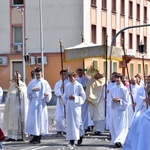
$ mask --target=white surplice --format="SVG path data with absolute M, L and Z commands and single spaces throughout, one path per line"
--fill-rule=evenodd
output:
M 119 142 L 123 145 L 127 134 L 128 132 L 129 125 L 128 120 L 128 112 L 129 94 L 127 89 L 122 83 L 119 85 L 117 85 L 111 90 L 109 95 L 111 100 L 114 98 L 120 98 L 120 102 L 116 103 L 116 102 L 111 101 L 111 117 L 110 124 L 111 140 L 113 144 L 117 142 Z
M 62 100 L 58 98 L 57 98 L 56 109 L 55 117 L 56 125 L 56 131 L 62 131 L 66 132 L 65 121 L 65 113 L 67 112 L 64 112 L 65 106 Z M 62 96 L 66 88 L 66 86 L 69 82 L 70 81 L 66 79 L 65 81 L 64 79 L 64 89 L 61 89 L 62 84 L 62 80 L 60 80 L 55 84 L 54 88 L 54 92 L 57 97 L 59 97 L 57 96 Z
M 29 84 L 27 89 L 27 93 L 29 101 L 29 109 L 27 119 L 26 127 L 25 132 L 31 135 L 36 135 L 36 136 L 48 134 L 48 115 L 47 106 L 46 102 L 49 102 L 50 101 L 52 96 L 51 89 L 51 88 L 48 82 L 42 78 L 38 80 L 37 79 L 33 79 Z M 33 91 L 31 90 L 35 87 L 37 87 L 41 90 L 37 91 Z M 48 97 L 44 96 L 45 91 L 46 92 L 50 94 L 49 95 Z
M 93 124 L 93 122 L 90 117 L 89 105 L 86 100 L 83 104 L 82 106 L 81 104 L 81 111 L 83 126 L 85 130 L 86 128 L 87 130 L 88 126 L 92 126 Z M 76 80 L 80 83 L 82 84 L 83 88 L 86 88 L 86 85 L 89 79 L 85 76 L 81 76 L 83 77 L 77 77 Z
M 20 81 L 19 82 L 19 86 L 21 90 L 20 90 L 18 94 L 18 90 L 17 85 L 15 82 L 11 84 L 7 93 L 5 105 L 4 114 L 3 122 L 2 127 L 5 133 L 7 130 L 7 138 L 11 138 L 16 140 L 18 139 L 22 139 L 22 130 L 24 133 L 24 129 L 26 122 L 28 107 L 27 90 L 26 84 L 24 82 Z M 20 101 L 19 98 L 19 96 L 20 97 Z M 20 92 L 20 96 L 19 95 Z
M 107 86 L 107 91 L 108 91 L 107 95 L 107 99 L 106 112 L 106 129 L 109 130 L 110 130 L 110 124 L 111 110 L 111 99 L 109 99 L 109 94 L 111 90 L 112 89 L 116 86 L 116 82 L 109 82 Z
M 150 150 L 150 107 L 149 109 L 139 116 L 140 117 L 135 118 L 132 124 L 125 141 L 123 148 L 123 150 Z
M 81 106 L 84 102 L 86 97 L 85 94 L 84 90 L 82 86 L 79 82 L 76 81 L 72 83 L 70 82 L 66 87 L 65 93 L 63 95 L 62 99 L 66 105 L 66 119 L 67 127 L 66 131 L 67 131 L 66 139 L 69 140 L 79 140 L 80 136 L 82 136 L 84 134 L 83 129 L 82 131 L 83 133 L 81 133 L 82 120 L 81 115 Z M 75 97 L 75 99 L 70 101 L 69 96 L 74 95 Z

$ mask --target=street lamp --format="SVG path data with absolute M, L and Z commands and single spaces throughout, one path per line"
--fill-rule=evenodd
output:
M 144 59 L 144 55 L 145 49 L 144 51 L 145 47 L 144 44 L 141 42 L 143 41 L 141 41 L 138 47 L 139 53 L 141 54 L 142 58 L 143 72 L 144 82 L 145 80 L 145 72 Z

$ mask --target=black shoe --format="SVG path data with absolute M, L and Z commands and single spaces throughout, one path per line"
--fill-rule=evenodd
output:
M 59 137 L 61 136 L 61 131 L 57 131 L 57 132 L 56 136 Z
M 95 134 L 96 135 L 101 135 L 101 132 L 100 131 L 96 131 Z
M 4 141 L 6 142 L 15 141 L 15 139 L 9 138 Z
M 17 139 L 17 141 L 25 141 L 22 139 Z
M 41 143 L 41 136 L 33 136 L 32 140 L 29 141 L 29 143 L 34 144 Z
M 120 142 L 116 142 L 115 145 L 117 148 L 122 148 L 122 144 Z
M 79 144 L 77 145 L 81 145 L 83 140 L 83 136 L 81 136 L 77 143 Z

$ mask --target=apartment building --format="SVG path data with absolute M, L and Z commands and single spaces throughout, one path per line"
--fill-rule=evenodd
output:
M 0 0 L 0 16 L 1 20 L 0 29 L 1 32 L 0 37 L 0 58 L 1 62 L 0 69 L 1 76 L 3 80 L 0 81 L 0 84 L 4 90 L 7 90 L 13 74 L 17 68 L 22 75 L 25 69 L 25 80 L 27 84 L 31 80 L 31 76 L 30 72 L 36 67 L 41 65 L 41 51 L 43 51 L 44 57 L 44 78 L 49 81 L 52 87 L 53 88 L 56 81 L 60 79 L 59 72 L 61 68 L 60 43 L 59 42 L 61 38 L 63 48 L 74 46 L 80 44 L 82 40 L 81 34 L 83 33 L 85 43 L 91 43 L 91 42 L 102 45 L 105 43 L 106 35 L 108 36 L 107 41 L 108 46 L 111 46 L 112 39 L 121 29 L 130 26 L 150 24 L 150 14 L 148 13 L 150 9 L 150 2 L 146 0 L 68 0 L 57 0 L 53 1 L 49 0 Z M 142 40 L 145 46 L 144 59 L 145 75 L 149 74 L 150 57 L 149 48 L 150 44 L 148 41 L 150 38 L 150 27 L 141 27 L 139 28 L 132 28 L 123 32 L 117 36 L 113 46 L 120 47 L 122 46 L 121 42 L 123 38 L 126 53 L 129 55 L 133 55 L 134 57 L 128 64 L 129 72 L 131 77 L 138 73 L 143 73 L 142 60 L 141 54 L 138 51 L 138 46 Z M 95 57 L 93 58 L 86 58 L 84 60 L 77 60 L 68 62 L 64 61 L 63 66 L 64 70 L 68 68 L 74 72 L 78 67 L 82 68 L 84 62 L 84 67 L 86 68 L 93 63 L 100 68 L 100 72 L 106 74 L 106 60 L 99 57 Z M 110 62 L 108 59 L 108 79 L 111 71 L 115 71 L 122 72 L 123 68 L 119 67 L 119 63 L 116 59 Z M 26 53 L 30 54 L 30 63 L 23 64 L 23 60 Z M 112 63 L 112 70 L 110 70 L 110 66 Z M 40 18 L 41 14 L 43 18 Z M 41 45 L 43 45 L 43 50 L 41 46 Z

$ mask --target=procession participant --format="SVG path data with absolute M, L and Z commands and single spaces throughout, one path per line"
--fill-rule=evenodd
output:
M 81 84 L 75 80 L 75 73 L 72 72 L 68 74 L 68 77 L 70 82 L 66 87 L 65 93 L 63 95 L 62 99 L 66 105 L 66 122 L 67 126 L 66 133 L 66 139 L 71 141 L 69 143 L 67 146 L 72 148 L 73 147 L 75 146 L 75 140 L 78 140 L 78 144 L 79 146 L 82 142 L 82 139 L 84 134 L 84 130 L 82 125 L 81 110 L 81 105 L 84 103 L 85 99 L 85 93 L 83 88 Z
M 57 82 L 56 83 L 54 87 L 54 92 L 57 97 L 56 111 L 55 115 L 56 125 L 57 136 L 59 136 L 64 135 L 62 134 L 66 132 L 65 121 L 65 113 L 66 115 L 64 104 L 61 98 L 66 88 L 66 86 L 69 82 L 67 78 L 67 70 L 61 70 L 60 73 L 60 75 L 62 79 Z
M 135 76 L 137 79 L 137 84 L 141 86 L 145 85 L 144 84 L 144 80 L 143 82 L 142 75 L 139 73 L 138 72 Z
M 115 144 L 116 147 L 122 147 L 122 146 L 124 143 L 124 141 L 128 132 L 128 112 L 129 94 L 127 88 L 123 85 L 121 81 L 122 79 L 122 75 L 118 73 L 115 76 L 116 86 L 111 90 L 109 95 L 111 100 L 111 121 L 110 126 L 111 140 L 113 144 Z
M 109 130 L 110 130 L 110 118 L 111 112 L 110 109 L 111 111 L 110 105 L 111 107 L 111 99 L 109 99 L 109 94 L 111 90 L 112 89 L 114 89 L 112 88 L 116 86 L 115 78 L 115 74 L 118 72 L 113 72 L 111 75 L 111 82 L 108 82 L 107 89 L 107 98 L 106 103 L 107 101 L 106 110 L 106 129 Z
M 125 150 L 149 150 L 150 146 L 150 140 L 149 142 L 150 132 L 150 127 L 149 129 L 150 123 L 150 108 L 148 108 L 145 112 L 138 117 L 134 119 L 132 124 L 125 141 L 123 148 Z M 146 102 L 150 103 L 150 82 L 149 82 L 146 88 L 147 95 Z
M 93 123 L 90 117 L 89 107 L 87 102 L 86 100 L 82 106 L 81 104 L 81 113 L 83 125 L 85 132 L 88 131 L 90 131 L 90 127 L 93 126 Z M 83 69 L 79 69 L 81 68 L 77 69 L 77 74 L 78 76 L 76 78 L 77 81 L 82 84 L 82 85 L 85 91 L 86 87 L 86 85 L 89 79 L 84 75 Z
M 47 134 L 48 134 L 48 117 L 47 106 L 46 102 L 48 102 L 50 101 L 52 97 L 51 88 L 49 84 L 46 80 L 42 78 L 42 70 L 41 68 L 37 68 L 36 67 L 35 72 L 36 79 L 33 79 L 28 85 L 27 90 L 27 94 L 29 101 L 29 108 L 26 125 L 25 131 L 29 134 L 34 136 L 33 137 L 31 141 L 30 139 L 30 143 L 36 144 L 41 142 L 41 136 Z
M 16 72 L 15 72 L 13 76 L 13 79 L 14 81 L 10 86 L 7 93 L 5 105 L 4 112 L 4 116 L 2 126 L 3 130 L 7 132 L 7 139 L 4 141 L 13 141 L 17 140 L 18 141 L 22 141 L 25 134 L 24 135 L 24 130 L 26 122 L 27 113 L 28 109 L 27 89 L 27 88 L 25 83 L 21 81 L 21 75 Z
M 2 102 L 3 96 L 3 90 L 0 86 L 0 104 Z
M 99 71 L 92 66 L 88 69 L 87 74 L 88 74 L 92 76 L 92 77 L 88 82 L 86 86 L 86 100 L 89 104 L 91 120 L 94 122 L 94 126 L 93 130 L 94 130 L 96 135 L 100 135 L 102 131 L 103 132 L 104 132 L 105 124 L 105 99 L 104 101 L 105 95 L 104 97 L 105 90 L 104 86 L 105 82 L 105 79 L 103 75 L 99 73 Z

